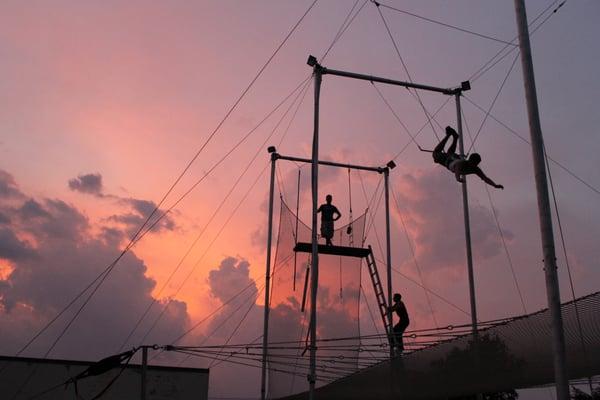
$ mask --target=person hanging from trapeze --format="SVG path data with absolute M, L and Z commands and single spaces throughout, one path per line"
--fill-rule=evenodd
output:
M 337 208 L 332 204 L 332 195 L 328 194 L 326 197 L 326 203 L 319 206 L 317 213 L 321 212 L 321 236 L 326 239 L 326 245 L 331 246 L 332 244 L 331 240 L 334 234 L 334 221 L 335 221 L 341 218 L 341 214 Z M 333 217 L 335 213 L 336 217 Z
M 486 183 L 496 188 L 504 189 L 503 185 L 497 184 L 483 173 L 483 172 L 478 166 L 481 161 L 481 156 L 477 153 L 472 153 L 468 159 L 461 157 L 456 151 L 457 142 L 459 135 L 452 127 L 448 126 L 446 129 L 446 135 L 431 152 L 435 163 L 442 165 L 455 174 L 457 182 L 463 182 L 463 175 L 475 174 Z M 444 148 L 447 142 L 451 136 L 453 140 L 445 153 Z
M 409 325 L 410 321 L 408 313 L 406 307 L 402 301 L 402 296 L 398 293 L 394 293 L 393 298 L 394 304 L 389 307 L 390 312 L 395 312 L 400 320 L 393 328 L 394 341 L 397 353 L 398 356 L 404 351 L 403 336 L 404 332 Z

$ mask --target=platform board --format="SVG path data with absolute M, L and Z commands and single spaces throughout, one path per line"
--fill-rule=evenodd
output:
M 350 247 L 318 244 L 318 253 L 323 254 L 343 256 L 362 258 L 366 257 L 369 253 L 370 249 L 368 248 Z M 298 242 L 294 248 L 294 251 L 301 252 L 312 253 L 312 244 L 310 243 Z

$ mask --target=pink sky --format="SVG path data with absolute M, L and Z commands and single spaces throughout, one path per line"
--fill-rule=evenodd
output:
M 132 230 L 114 217 L 135 214 L 135 199 L 157 203 L 310 2 L 236 1 L 154 3 L 150 2 L 14 2 L 5 3 L 0 18 L 0 167 L 19 195 L 5 201 L 3 208 L 16 222 L 16 209 L 33 198 L 57 219 L 60 215 L 46 199 L 61 200 L 88 220 L 71 244 L 92 243 L 106 226 Z M 600 85 L 596 77 L 600 62 L 597 51 L 599 3 L 591 1 L 567 2 L 532 38 L 542 124 L 549 154 L 594 188 L 600 187 L 597 97 Z M 402 214 L 427 287 L 464 309 L 468 309 L 460 188 L 452 176 L 411 144 L 398 161 L 390 179 L 401 210 L 392 207 L 393 266 L 418 281 L 419 277 L 400 220 Z M 170 298 L 267 163 L 266 147 L 262 144 L 286 109 L 287 103 L 174 209 L 171 226 L 149 235 L 133 251 L 148 269 L 134 267 L 139 279 L 153 279 L 157 284 L 140 290 L 141 300 Z M 530 149 L 496 121 L 488 118 L 476 143 L 486 174 L 505 186 L 504 192 L 489 188 L 528 313 L 546 305 Z M 161 207 L 166 209 L 311 72 L 305 62 L 308 55 L 322 56 L 354 2 L 322 0 L 313 9 Z M 326 75 L 322 90 L 321 157 L 327 159 L 377 166 L 389 160 L 410 140 L 370 84 Z M 247 278 L 261 285 L 264 278 L 264 235 L 269 176 L 265 172 L 176 297 L 182 308 L 171 318 L 187 328 L 222 303 L 207 279 L 228 256 L 249 261 Z M 381 8 L 414 81 L 451 88 L 466 79 L 500 49 L 502 44 L 435 25 Z M 480 320 L 485 320 L 523 313 L 483 182 L 471 178 L 469 187 Z M 595 243 L 600 232 L 599 195 L 553 164 L 552 169 L 577 296 L 598 290 L 600 251 Z M 374 5 L 369 2 L 325 59 L 324 66 L 405 80 L 406 76 Z M 514 13 L 511 2 L 415 1 L 388 2 L 398 8 L 505 40 L 515 37 Z M 518 61 L 491 113 L 526 139 L 528 134 L 521 73 Z M 312 134 L 312 93 L 310 89 L 278 150 L 284 154 L 309 157 Z M 406 89 L 378 86 L 413 134 L 426 122 L 422 109 Z M 467 97 L 486 109 L 490 105 L 513 60 L 512 54 L 476 81 Z M 12 355 L 21 344 L 17 330 L 30 333 L 51 315 L 53 310 L 36 310 L 34 298 L 43 297 L 43 288 L 22 286 L 17 297 L 20 305 L 32 307 L 30 319 L 15 329 L 15 340 L 1 352 Z M 393 287 L 402 293 L 414 317 L 414 326 L 426 327 L 434 324 L 422 289 L 395 274 Z M 347 174 L 324 169 L 320 197 L 332 192 L 346 222 L 348 217 Z M 158 291 L 258 149 L 258 156 L 163 293 Z M 42 228 L 25 218 L 11 227 L 21 241 L 39 250 Z M 102 196 L 70 190 L 68 181 L 90 173 L 102 176 Z M 470 318 L 433 298 L 433 306 L 439 324 L 466 323 Z M 297 166 L 279 162 L 285 200 L 294 204 Z M 483 114 L 464 100 L 465 121 L 474 136 L 483 120 Z M 358 176 L 353 174 L 353 208 L 356 216 L 366 208 Z M 0 257 L 0 282 L 12 285 L 9 272 L 21 268 L 18 262 Z M 310 202 L 308 187 L 309 168 L 303 170 L 302 218 L 309 222 Z M 564 258 L 557 239 L 562 298 L 569 300 Z M 452 102 L 436 118 L 442 126 L 456 124 Z M 426 148 L 434 147 L 437 138 L 427 126 L 417 141 Z M 421 98 L 432 113 L 446 98 L 426 93 Z M 527 2 L 530 20 L 551 2 L 539 0 Z M 289 115 L 266 144 L 278 144 L 289 121 Z M 366 195 L 371 196 L 378 181 L 364 175 Z M 376 232 L 383 238 L 382 207 L 376 217 Z M 0 316 L 1 326 L 15 323 L 6 310 Z M 73 293 L 85 286 L 85 279 L 73 281 Z M 53 259 L 52 268 L 61 269 L 60 251 Z M 377 248 L 374 230 L 366 241 Z M 168 340 L 167 331 L 155 339 Z

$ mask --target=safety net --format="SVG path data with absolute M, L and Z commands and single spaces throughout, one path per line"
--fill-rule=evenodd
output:
M 272 273 L 272 290 L 270 298 L 270 311 L 268 363 L 268 398 L 276 398 L 308 390 L 307 376 L 309 371 L 308 328 L 310 304 L 310 253 L 293 251 L 297 243 L 311 243 L 311 228 L 298 219 L 282 200 L 275 258 Z M 328 371 L 327 365 L 332 360 L 343 361 L 345 374 L 351 374 L 358 370 L 360 284 L 361 278 L 361 258 L 320 254 L 319 259 L 317 314 L 317 338 L 338 337 L 342 336 L 353 338 L 340 346 L 336 344 L 318 346 L 318 386 L 339 377 L 338 372 Z M 334 230 L 332 246 L 336 248 L 344 247 L 361 248 L 363 244 L 366 217 L 365 214 Z M 319 244 L 325 244 L 325 239 L 319 238 Z
M 478 332 L 476 336 L 466 334 L 439 342 L 361 370 L 318 389 L 317 395 L 319 399 L 360 399 L 369 398 L 388 399 L 397 398 L 408 399 L 449 398 L 481 393 L 493 393 L 550 384 L 554 383 L 553 353 L 551 320 L 548 308 L 538 312 L 493 323 Z M 567 370 L 570 380 L 600 375 L 600 291 L 561 305 L 565 337 Z M 288 398 L 303 398 L 299 395 Z

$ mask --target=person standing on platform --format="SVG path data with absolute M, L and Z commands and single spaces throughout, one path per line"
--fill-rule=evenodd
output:
M 402 301 L 402 296 L 398 293 L 394 293 L 393 298 L 394 304 L 390 307 L 390 311 L 396 313 L 399 318 L 399 322 L 393 327 L 394 340 L 397 352 L 398 355 L 402 353 L 404 349 L 403 340 L 403 336 L 404 332 L 409 325 L 410 321 L 408 313 L 406 307 Z
M 318 209 L 316 213 L 321 213 L 321 236 L 326 239 L 326 245 L 331 246 L 334 233 L 334 221 L 338 220 L 341 216 L 341 214 L 337 208 L 332 203 L 332 195 L 328 194 L 326 197 L 326 203 L 321 205 Z

